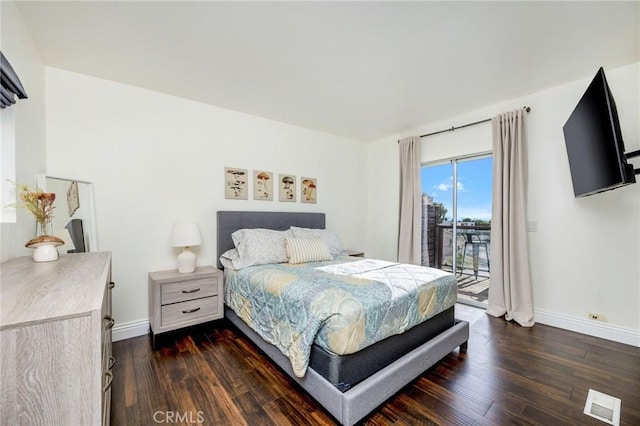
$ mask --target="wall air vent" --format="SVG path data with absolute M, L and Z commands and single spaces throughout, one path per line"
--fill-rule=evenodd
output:
M 584 410 L 584 414 L 588 415 L 611 425 L 619 426 L 620 413 L 621 407 L 621 400 L 619 399 L 591 389 L 589 390 Z

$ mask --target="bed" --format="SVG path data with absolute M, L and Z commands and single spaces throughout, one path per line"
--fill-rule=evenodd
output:
M 453 306 L 447 306 L 429 319 L 409 328 L 404 333 L 392 335 L 354 352 L 338 354 L 326 349 L 318 339 L 310 347 L 304 368 L 291 361 L 295 358 L 283 355 L 283 349 L 278 347 L 264 335 L 264 330 L 249 321 L 240 302 L 235 301 L 237 287 L 233 295 L 225 294 L 225 316 L 274 362 L 315 399 L 343 425 L 352 425 L 363 418 L 399 390 L 441 359 L 458 346 L 465 351 L 468 338 L 468 323 L 455 320 Z M 217 248 L 219 256 L 235 246 L 231 235 L 237 230 L 257 228 L 285 231 L 292 226 L 310 230 L 321 230 L 325 228 L 325 215 L 321 213 L 263 212 L 218 211 L 217 216 Z M 310 264 L 312 268 L 335 273 L 335 268 L 360 268 L 374 263 L 363 260 L 351 259 L 346 263 L 342 260 Z M 288 265 L 282 265 L 275 268 L 264 266 L 245 268 L 255 274 L 281 273 Z M 225 274 L 225 280 L 238 279 L 236 271 L 228 270 Z M 386 271 L 395 265 L 387 265 L 380 269 Z M 376 269 L 369 273 L 379 275 L 380 271 Z M 236 282 L 228 281 L 233 289 Z M 218 267 L 223 268 L 219 260 Z

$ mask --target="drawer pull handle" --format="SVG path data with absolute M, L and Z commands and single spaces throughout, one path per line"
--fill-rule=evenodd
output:
M 186 290 L 182 290 L 182 293 L 187 294 L 195 293 L 196 292 L 200 291 L 200 288 L 195 288 L 197 289 Z
M 105 325 L 105 330 L 107 330 L 113 328 L 115 321 L 111 316 L 108 315 L 103 318 L 108 322 L 106 326 Z
M 110 370 L 112 370 L 116 362 L 116 361 L 115 357 L 111 356 L 109 358 L 109 364 L 107 369 Z
M 113 289 L 115 287 L 115 283 L 113 282 L 109 282 L 109 289 Z
M 184 314 L 187 314 L 196 312 L 200 310 L 201 308 L 199 307 L 194 309 L 189 310 L 185 310 L 181 312 Z
M 103 393 L 106 393 L 112 385 L 113 379 L 113 373 L 109 371 L 108 371 L 104 373 L 107 378 L 107 383 L 104 387 L 103 389 Z

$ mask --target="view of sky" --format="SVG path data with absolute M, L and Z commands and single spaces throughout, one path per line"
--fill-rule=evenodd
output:
M 492 157 L 458 162 L 458 220 L 460 221 L 466 218 L 487 220 L 491 220 L 492 184 Z M 435 203 L 441 203 L 448 209 L 447 216 L 450 221 L 453 214 L 452 204 L 453 184 L 453 167 L 450 163 L 422 168 L 422 192 L 432 197 Z

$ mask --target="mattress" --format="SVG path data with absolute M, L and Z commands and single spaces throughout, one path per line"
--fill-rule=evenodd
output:
M 452 307 L 456 300 L 456 283 L 453 275 L 435 269 L 367 259 L 355 261 L 351 257 L 327 262 L 312 262 L 300 265 L 278 264 L 252 266 L 236 271 L 225 270 L 225 301 L 229 307 L 264 339 L 275 346 L 290 359 L 294 373 L 299 377 L 303 376 L 313 356 L 316 369 L 327 375 L 327 379 L 339 387 L 347 388 L 368 375 L 374 369 L 356 367 L 360 364 L 388 364 L 432 335 L 453 324 L 453 313 L 441 316 L 450 318 L 448 322 L 432 330 L 425 325 L 426 335 L 407 333 L 412 328 Z M 372 345 L 397 335 L 399 340 L 414 341 L 403 348 L 392 340 L 380 344 L 394 350 L 378 350 Z
M 454 307 L 450 307 L 426 321 L 410 329 L 403 334 L 391 336 L 358 352 L 347 355 L 339 355 L 333 354 L 315 344 L 313 344 L 309 366 L 342 392 L 346 391 L 373 374 L 451 327 L 455 324 Z

